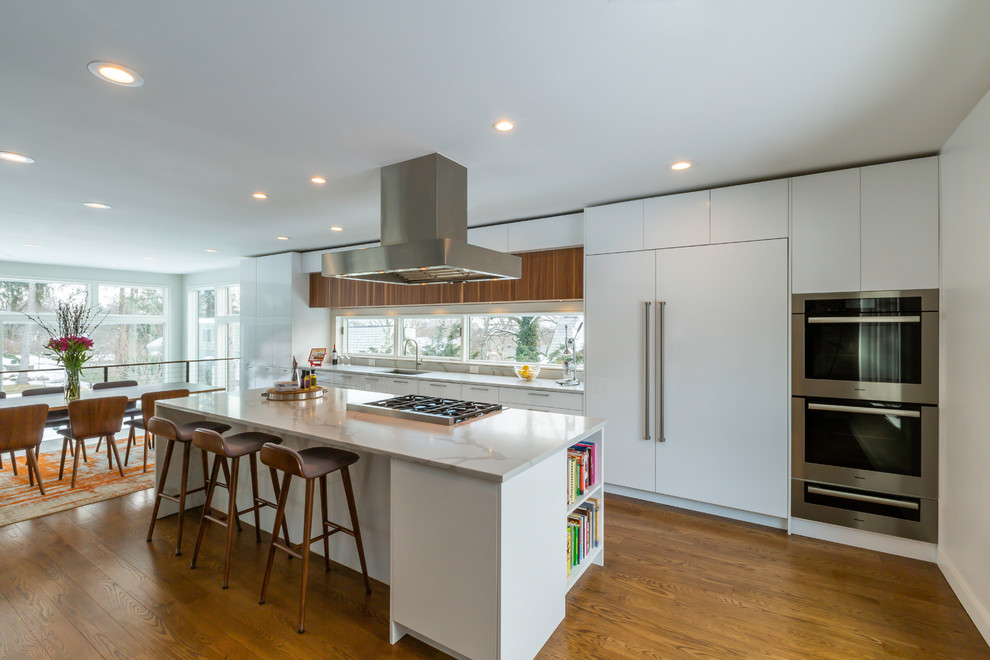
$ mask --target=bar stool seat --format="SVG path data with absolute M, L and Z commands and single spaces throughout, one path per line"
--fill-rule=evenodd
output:
M 254 512 L 256 541 L 260 543 L 260 509 L 265 506 L 277 508 L 276 503 L 259 497 L 257 470 L 257 455 L 266 443 L 281 445 L 281 437 L 268 433 L 252 431 L 240 433 L 225 437 L 215 431 L 199 428 L 194 431 L 192 445 L 215 456 L 207 493 L 190 568 L 195 568 L 205 531 L 207 521 L 219 524 L 227 529 L 224 559 L 223 590 L 228 586 L 234 525 L 240 531 L 240 514 Z M 246 456 L 250 458 L 250 471 L 252 491 L 252 506 L 242 510 L 237 509 L 236 497 L 238 488 L 240 459 Z M 227 514 L 225 520 L 212 515 L 212 502 L 217 485 L 228 490 Z M 270 467 L 270 474 L 275 495 L 278 500 L 280 490 L 276 471 Z M 281 525 L 286 545 L 290 544 L 287 525 L 283 519 Z M 221 484 L 219 477 L 221 466 L 225 474 L 226 482 Z M 228 468 L 227 459 L 232 459 Z
M 151 543 L 162 498 L 178 503 L 178 523 L 175 556 L 181 555 L 181 547 L 186 496 L 190 494 L 206 490 L 209 483 L 209 472 L 206 453 L 201 453 L 203 479 L 205 485 L 191 490 L 187 488 L 189 466 L 193 434 L 198 427 L 222 433 L 230 429 L 230 425 L 205 420 L 176 424 L 172 420 L 154 416 L 147 420 L 147 431 L 166 440 L 166 450 L 156 491 L 150 526 L 146 540 Z M 180 490 L 178 494 L 167 494 L 163 492 L 176 442 L 182 444 L 182 471 L 180 483 Z
M 270 443 L 264 445 L 260 451 L 261 461 L 273 469 L 282 471 L 284 475 L 273 529 L 277 529 L 284 523 L 286 506 L 292 477 L 300 477 L 306 480 L 305 504 L 303 517 L 304 541 L 296 546 L 279 544 L 276 535 L 272 536 L 259 603 L 264 605 L 271 574 L 276 548 L 302 560 L 302 577 L 298 633 L 304 633 L 305 606 L 308 577 L 310 544 L 323 540 L 326 569 L 330 571 L 329 548 L 329 536 L 341 532 L 354 537 L 356 544 L 367 594 L 371 594 L 371 589 L 349 471 L 349 466 L 359 461 L 359 455 L 349 451 L 328 447 L 315 447 L 297 451 L 293 449 Z M 328 519 L 327 475 L 338 470 L 341 475 L 352 527 L 348 529 Z M 313 538 L 311 529 L 313 515 L 314 485 L 317 479 L 320 483 L 321 499 L 321 534 Z
M 157 401 L 175 398 L 183 398 L 189 396 L 189 389 L 176 389 L 174 390 L 166 390 L 144 393 L 141 397 L 141 405 L 138 410 L 140 416 L 128 421 L 129 429 L 128 441 L 126 447 L 124 465 L 128 465 L 130 450 L 136 443 L 136 430 L 144 430 L 143 455 L 143 472 L 147 472 L 148 446 L 154 446 L 154 436 L 147 428 L 150 418 L 154 416 Z

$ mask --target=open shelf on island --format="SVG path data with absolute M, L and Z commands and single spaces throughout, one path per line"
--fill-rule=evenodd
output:
M 599 545 L 576 566 L 572 567 L 570 573 L 567 577 L 566 586 L 566 592 L 569 592 L 586 571 L 590 565 L 595 564 L 602 565 L 600 558 L 604 550 L 604 543 L 600 541 Z

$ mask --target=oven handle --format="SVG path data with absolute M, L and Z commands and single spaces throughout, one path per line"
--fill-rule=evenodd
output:
M 651 300 L 644 302 L 644 317 L 645 321 L 644 334 L 645 375 L 644 384 L 644 440 L 651 440 L 650 407 L 651 402 L 650 385 L 650 368 L 651 364 L 650 351 L 651 344 L 650 327 L 652 304 Z
M 921 323 L 921 317 L 913 315 L 911 316 L 882 316 L 874 317 L 864 316 L 846 317 L 842 316 L 832 317 L 807 317 L 807 323 L 812 324 L 850 324 L 873 323 Z
M 920 411 L 865 407 L 830 404 L 808 403 L 808 409 L 813 410 L 857 413 L 887 416 L 919 418 L 921 415 Z
M 807 492 L 814 494 L 854 500 L 871 503 L 893 506 L 906 509 L 919 510 L 919 504 L 915 502 L 909 502 L 870 495 L 833 490 L 816 486 L 807 486 Z

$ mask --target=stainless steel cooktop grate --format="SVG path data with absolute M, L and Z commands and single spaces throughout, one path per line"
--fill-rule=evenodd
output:
M 370 413 L 413 420 L 449 425 L 457 424 L 501 411 L 504 407 L 499 404 L 486 403 L 417 395 L 406 395 L 365 403 L 347 403 L 347 410 Z

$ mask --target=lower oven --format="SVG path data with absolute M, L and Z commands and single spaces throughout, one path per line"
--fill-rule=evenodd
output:
M 921 498 L 938 498 L 938 408 L 930 405 L 803 397 L 792 397 L 792 478 L 863 490 Z
M 938 534 L 937 500 L 933 498 L 923 498 L 868 491 L 830 484 L 794 479 L 791 492 L 791 512 L 794 517 L 854 528 L 932 543 L 936 543 Z

